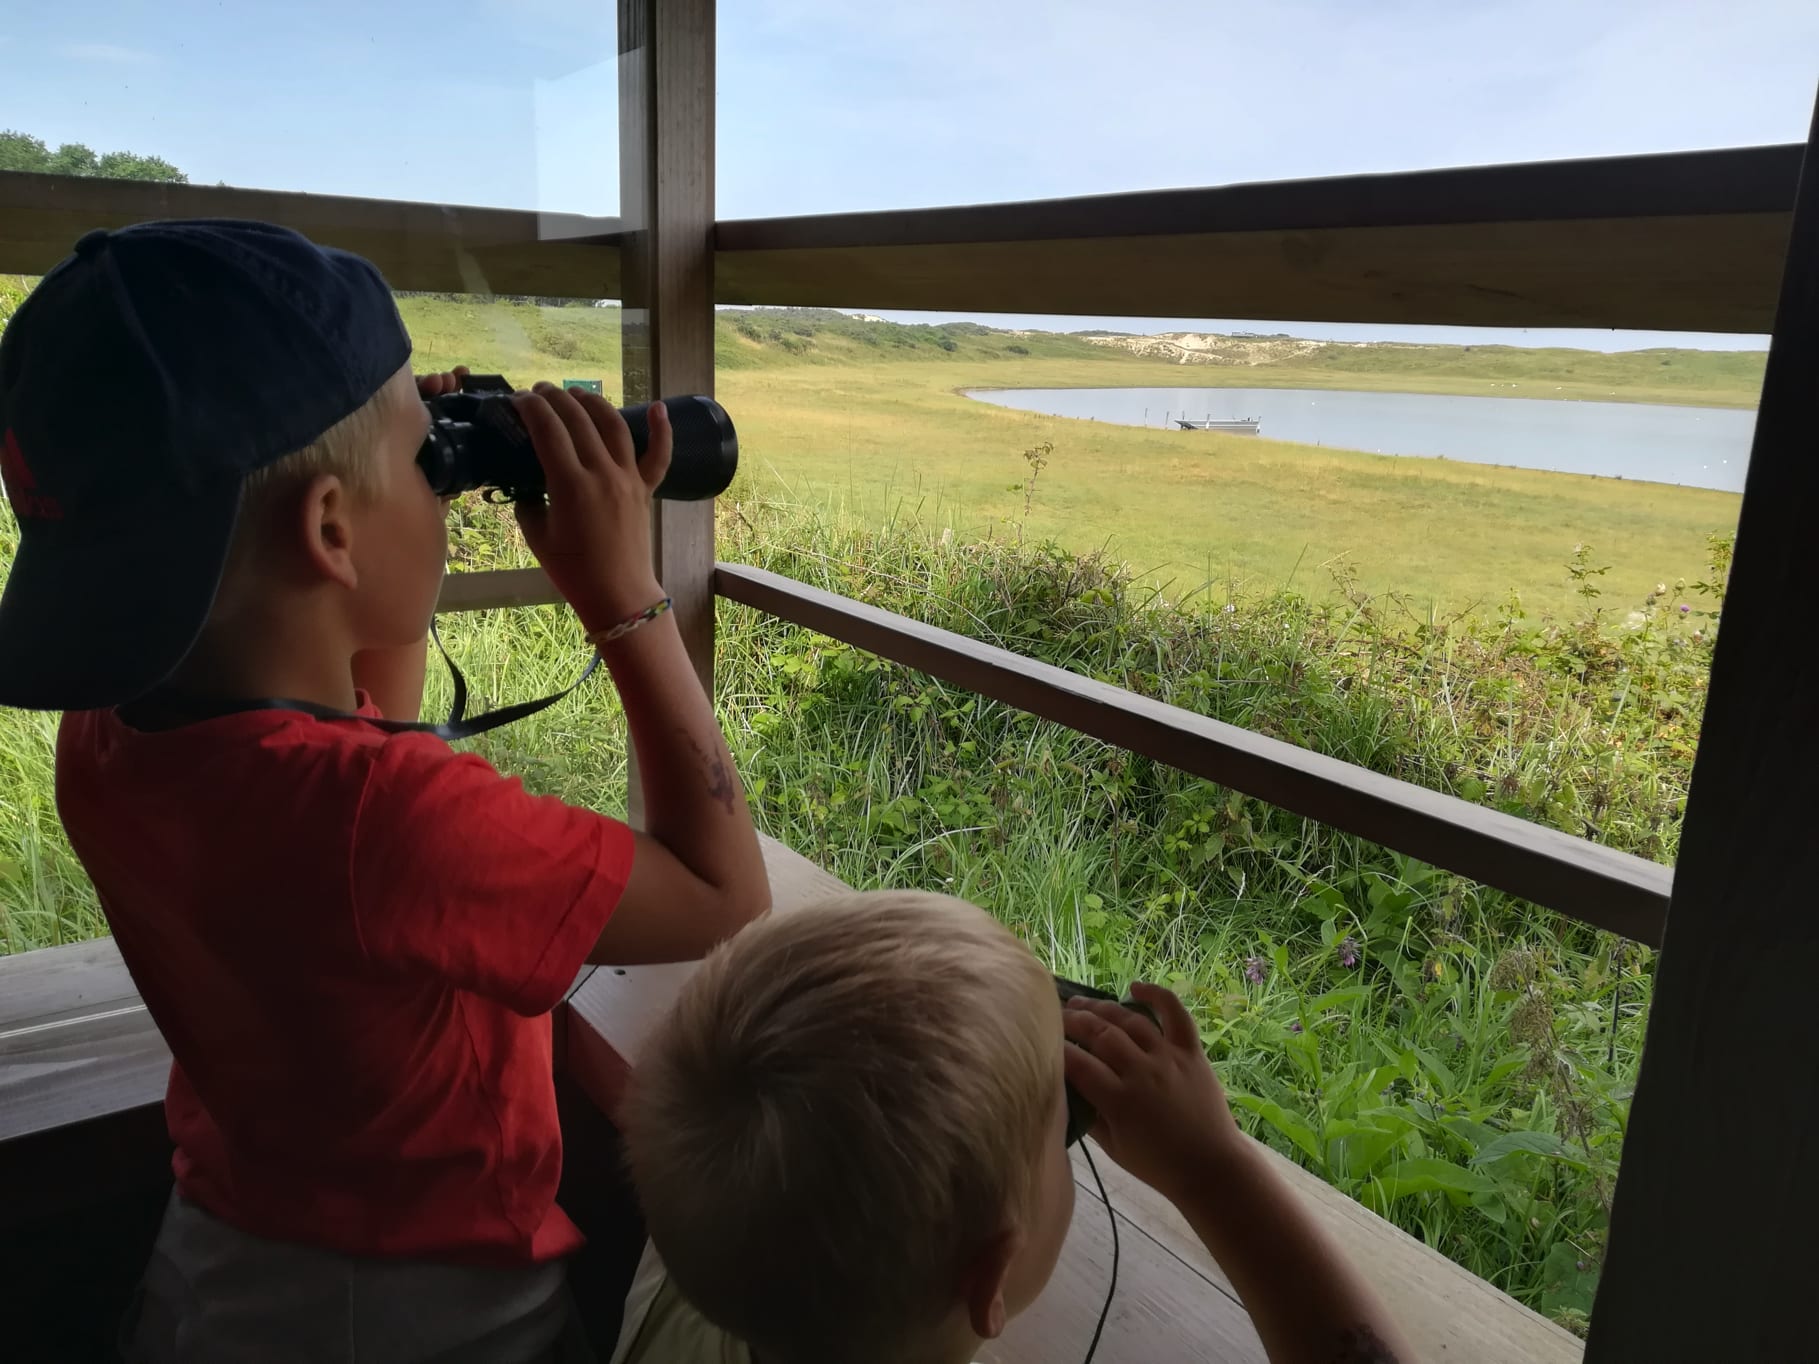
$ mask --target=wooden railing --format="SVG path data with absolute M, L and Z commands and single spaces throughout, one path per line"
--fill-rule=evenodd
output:
M 1771 325 L 1802 151 L 1799 145 L 1536 163 L 908 211 L 719 222 L 711 227 L 714 302 L 1086 314 L 1766 332 Z M 43 273 L 84 230 L 159 217 L 237 216 L 275 220 L 372 258 L 397 288 L 594 298 L 620 296 L 619 246 L 640 239 L 634 224 L 616 219 L 224 188 L 0 173 L 0 272 Z
M 1644 943 L 1660 945 L 1672 883 L 1671 868 L 1232 725 L 761 569 L 721 562 L 713 579 L 717 595 L 807 628 L 1113 745 L 1121 747 Z M 439 610 L 464 611 L 557 602 L 560 598 L 540 569 L 454 575 L 446 582 Z
M 1771 324 L 1802 148 L 1778 146 L 1282 182 L 953 208 L 724 222 L 715 231 L 716 298 L 722 302 L 1010 312 L 1450 324 L 1497 327 L 1579 327 L 1766 332 Z

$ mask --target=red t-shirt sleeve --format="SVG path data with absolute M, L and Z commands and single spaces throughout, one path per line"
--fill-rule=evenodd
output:
M 475 754 L 458 754 L 430 735 L 394 735 L 377 748 L 358 811 L 349 857 L 355 921 L 367 956 L 377 965 L 410 973 L 428 972 L 531 1017 L 558 1004 L 621 898 L 632 866 L 633 836 L 624 823 L 552 798 L 533 796 Z

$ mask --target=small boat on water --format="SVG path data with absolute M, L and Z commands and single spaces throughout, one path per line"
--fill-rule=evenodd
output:
M 1201 420 L 1185 419 L 1176 419 L 1180 429 L 1211 431 L 1237 434 L 1258 435 L 1260 430 L 1260 418 L 1252 417 L 1225 419 L 1215 419 L 1210 417 Z

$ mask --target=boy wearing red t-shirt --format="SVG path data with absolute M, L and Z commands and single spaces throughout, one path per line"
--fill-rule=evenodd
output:
M 552 1081 L 550 1012 L 584 963 L 694 958 L 768 907 L 767 877 L 728 751 L 650 566 L 649 503 L 670 456 L 668 419 L 653 406 L 648 456 L 638 462 L 625 423 L 604 399 L 543 385 L 514 399 L 547 475 L 547 502 L 518 507 L 525 538 L 601 650 L 623 702 L 643 784 L 647 831 L 526 791 L 478 757 L 384 722 L 415 719 L 446 550 L 444 510 L 416 461 L 429 421 L 421 396 L 447 389 L 450 375 L 412 381 L 409 340 L 384 281 L 369 263 L 266 224 L 196 221 L 89 233 L 23 304 L 0 341 L 1 468 L 22 536 L 0 606 L 0 704 L 67 710 L 57 745 L 58 806 L 134 979 L 174 1055 L 166 1106 L 177 1186 L 142 1292 L 132 1351 L 140 1359 L 522 1360 L 551 1358 L 568 1326 L 562 1263 L 582 1238 L 554 1200 L 562 1157 Z

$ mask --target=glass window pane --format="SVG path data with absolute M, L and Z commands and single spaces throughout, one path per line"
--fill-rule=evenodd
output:
M 612 4 L 546 0 L 533 4 L 365 4 L 347 0 L 301 5 L 220 4 L 213 0 L 179 0 L 158 4 L 92 1 L 66 6 L 17 7 L 8 17 L 8 127 L 43 142 L 48 164 L 35 165 L 31 147 L 8 146 L 0 168 L 133 173 L 143 178 L 156 167 L 120 161 L 119 152 L 159 159 L 195 183 L 379 198 L 608 215 L 618 206 L 616 10 Z

